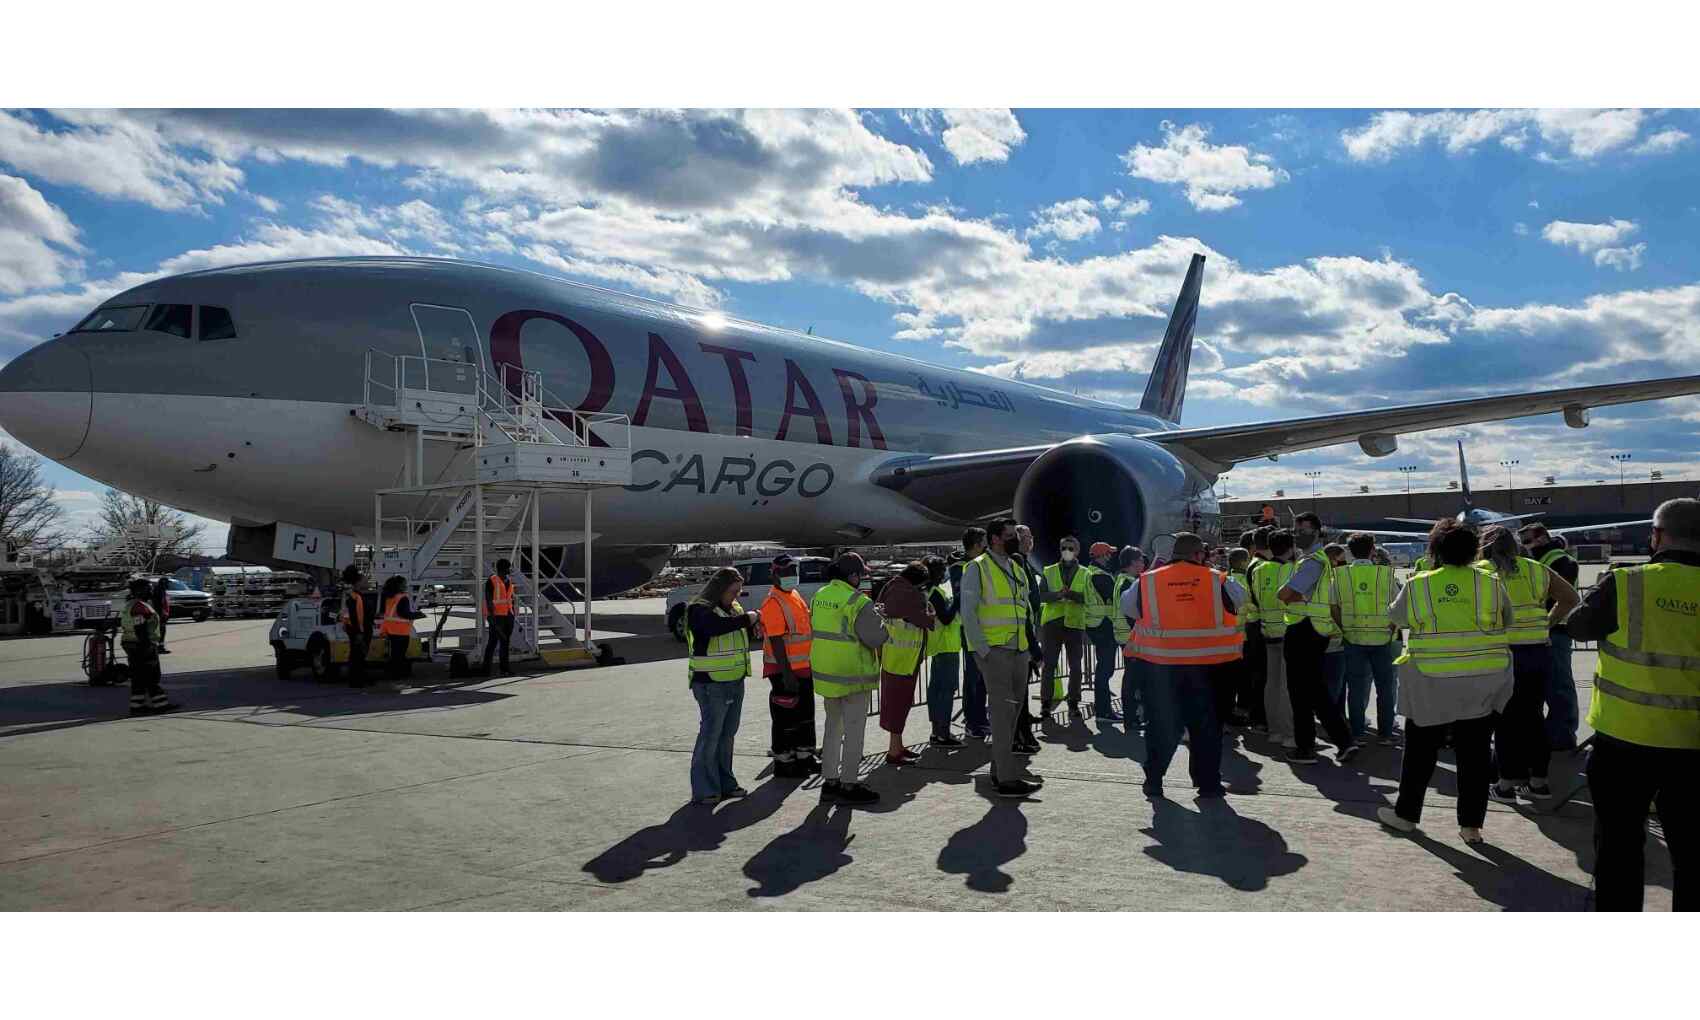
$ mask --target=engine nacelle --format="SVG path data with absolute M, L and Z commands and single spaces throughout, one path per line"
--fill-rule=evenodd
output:
M 1099 540 L 1115 545 L 1138 544 L 1148 549 L 1154 536 L 1181 530 L 1197 531 L 1213 540 L 1218 530 L 1218 508 L 1210 479 L 1157 443 L 1127 435 L 1107 434 L 1081 437 L 1060 444 L 1036 459 L 1020 479 L 1014 499 L 1015 518 L 1034 529 L 1037 554 L 1047 561 L 1053 560 L 1061 537 L 1075 535 L 1084 549 Z

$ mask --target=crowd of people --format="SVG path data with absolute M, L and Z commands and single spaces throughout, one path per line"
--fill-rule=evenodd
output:
M 933 748 L 989 740 L 991 793 L 1025 799 L 1044 784 L 1025 764 L 1041 750 L 1033 728 L 1065 707 L 1071 720 L 1083 720 L 1085 649 L 1091 647 L 1095 723 L 1144 734 L 1144 793 L 1161 799 L 1169 765 L 1184 740 L 1191 784 L 1201 799 L 1223 798 L 1222 756 L 1243 731 L 1264 734 L 1294 767 L 1318 764 L 1321 744 L 1346 768 L 1366 746 L 1404 747 L 1397 800 L 1377 812 L 1381 824 L 1399 833 L 1416 830 L 1441 751 L 1451 748 L 1458 774 L 1457 823 L 1465 843 L 1481 843 L 1489 798 L 1511 804 L 1550 798 L 1550 755 L 1576 746 L 1579 715 L 1570 662 L 1572 640 L 1599 641 L 1600 659 L 1587 721 L 1596 732 L 1588 772 L 1596 809 L 1597 901 L 1602 910 L 1640 907 L 1647 812 L 1655 801 L 1676 872 L 1675 906 L 1695 906 L 1700 785 L 1700 499 L 1663 503 L 1655 514 L 1650 563 L 1613 568 L 1585 597 L 1577 592 L 1578 565 L 1542 524 L 1474 530 L 1449 517 L 1434 524 L 1424 557 L 1403 585 L 1369 533 L 1328 544 L 1318 515 L 1298 514 L 1291 529 L 1267 526 L 1245 533 L 1238 548 L 1213 550 L 1195 533 L 1177 532 L 1150 561 L 1139 547 L 1093 542 L 1083 562 L 1077 537 L 1062 537 L 1056 562 L 1037 562 L 1031 530 L 1008 518 L 964 532 L 961 552 L 912 562 L 875 594 L 864 590 L 870 572 L 859 555 L 845 552 L 828 565 L 828 583 L 807 600 L 797 591 L 798 563 L 784 554 L 773 561 L 774 587 L 757 611 L 736 601 L 744 578 L 732 567 L 717 572 L 687 610 L 688 675 L 702 718 L 691 766 L 692 797 L 703 806 L 748 794 L 733 774 L 733 749 L 753 647 L 760 647 L 772 725 L 773 773 L 794 780 L 820 775 L 822 801 L 858 807 L 880 800 L 861 773 L 866 725 L 877 690 L 888 765 L 907 766 L 922 757 L 902 740 L 924 663 L 930 663 L 925 696 Z M 813 714 L 817 695 L 826 715 L 818 745 Z M 1119 653 L 1122 666 L 1119 711 L 1111 691 Z M 963 736 L 951 727 L 960 689 Z

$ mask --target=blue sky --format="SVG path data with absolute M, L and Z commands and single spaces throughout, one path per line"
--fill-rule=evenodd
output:
M 0 363 L 69 324 L 109 294 L 149 276 L 241 261 L 333 253 L 441 254 L 534 268 L 881 348 L 1133 403 L 1191 251 L 1209 253 L 1185 425 L 1225 423 L 1467 395 L 1695 372 L 1700 356 L 1700 116 L 1691 111 L 947 110 L 688 112 L 85 111 L 0 111 Z M 1692 476 L 1700 402 L 1685 400 L 1599 413 L 1585 432 L 1546 418 L 1410 436 L 1397 456 L 1372 461 L 1351 446 L 1238 467 L 1227 479 L 1235 495 L 1308 488 L 1303 471 L 1322 470 L 1324 491 L 1403 487 L 1396 465 L 1419 464 L 1419 483 L 1439 488 L 1452 474 L 1451 439 L 1467 438 L 1474 464 L 1518 457 L 1519 484 L 1550 474 L 1570 482 L 1616 475 L 1608 454 L 1631 452 L 1636 470 Z M 48 472 L 80 514 L 101 487 L 54 465 Z

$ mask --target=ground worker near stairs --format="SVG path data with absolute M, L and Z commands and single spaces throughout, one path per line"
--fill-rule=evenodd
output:
M 1297 569 L 1276 594 L 1284 607 L 1286 680 L 1293 716 L 1295 748 L 1286 758 L 1293 764 L 1315 764 L 1316 721 L 1321 718 L 1327 738 L 1335 745 L 1335 761 L 1343 765 L 1359 753 L 1344 716 L 1343 703 L 1337 704 L 1329 693 L 1327 652 L 1339 629 L 1333 621 L 1330 601 L 1332 565 L 1325 551 L 1322 522 L 1316 514 L 1307 512 L 1295 515 L 1294 544 L 1300 551 Z
M 759 610 L 762 631 L 763 675 L 770 682 L 769 705 L 772 728 L 771 749 L 774 760 L 773 775 L 782 778 L 803 778 L 821 771 L 815 756 L 814 689 L 811 668 L 812 627 L 810 606 L 798 590 L 801 569 L 795 557 L 782 553 L 772 561 L 773 583 Z
M 356 567 L 350 565 L 341 573 L 344 592 L 339 613 L 339 623 L 349 643 L 347 667 L 350 685 L 354 687 L 365 687 L 370 684 L 365 675 L 365 666 L 372 635 L 372 620 L 366 604 L 366 586 L 364 577 Z
M 129 583 L 129 593 L 120 610 L 121 644 L 129 663 L 131 679 L 130 714 L 134 716 L 160 714 L 181 707 L 167 699 L 162 687 L 159 648 L 161 630 L 159 613 L 151 603 L 152 586 L 146 579 L 136 578 Z
M 381 594 L 382 614 L 379 623 L 379 632 L 385 640 L 387 653 L 386 676 L 390 690 L 400 690 L 402 678 L 410 672 L 409 651 L 414 634 L 413 621 L 424 618 L 426 614 L 414 610 L 407 589 L 406 579 L 396 574 L 386 581 Z
M 1611 569 L 1564 622 L 1573 640 L 1598 642 L 1598 664 L 1587 722 L 1597 733 L 1586 771 L 1595 811 L 1595 891 L 1598 910 L 1639 910 L 1644 901 L 1644 847 L 1649 804 L 1655 802 L 1672 862 L 1674 910 L 1700 910 L 1700 499 L 1667 500 L 1654 511 L 1651 540 L 1653 554 L 1648 564 Z
M 487 579 L 484 588 L 484 605 L 488 630 L 488 636 L 483 658 L 482 669 L 485 676 L 491 675 L 492 659 L 499 648 L 500 669 L 503 675 L 510 675 L 509 652 L 515 621 L 516 587 L 509 577 L 511 566 L 509 559 L 497 559 L 494 573 Z
M 1054 678 L 1060 657 L 1066 652 L 1068 675 L 1066 695 L 1070 717 L 1078 717 L 1080 712 L 1082 657 L 1085 637 L 1087 593 L 1090 589 L 1090 573 L 1079 561 L 1079 541 L 1069 535 L 1060 542 L 1060 560 L 1043 568 L 1044 589 L 1039 596 L 1041 607 L 1041 636 L 1044 654 L 1041 681 L 1041 718 L 1049 718 L 1054 708 Z
M 998 796 L 1017 798 L 1029 796 L 1040 786 L 1022 776 L 1016 761 L 1016 732 L 1020 711 L 1026 700 L 1026 688 L 1033 652 L 1030 626 L 1029 575 L 1019 565 L 1022 544 L 1014 520 L 1003 517 L 988 527 L 989 549 L 966 566 L 962 574 L 961 609 L 965 646 L 971 649 L 986 687 L 991 719 L 992 782 Z
M 1093 669 L 1095 717 L 1100 722 L 1119 722 L 1123 717 L 1114 710 L 1110 679 L 1114 675 L 1119 643 L 1113 618 L 1120 615 L 1116 587 L 1117 549 L 1106 542 L 1094 542 L 1089 551 L 1092 563 L 1088 568 L 1088 584 L 1084 609 L 1085 634 L 1092 644 L 1094 654 Z
M 1221 782 L 1223 727 L 1217 716 L 1216 693 L 1221 686 L 1220 673 L 1235 668 L 1242 655 L 1243 634 L 1236 623 L 1235 608 L 1246 600 L 1246 592 L 1237 581 L 1205 565 L 1206 547 L 1202 539 L 1189 531 L 1175 534 L 1171 563 L 1141 575 L 1135 590 L 1137 655 L 1147 663 L 1145 792 L 1149 797 L 1163 798 L 1163 779 L 1184 731 L 1189 735 L 1189 773 L 1200 798 L 1218 798 L 1226 794 Z
M 884 621 L 870 597 L 860 589 L 868 570 L 858 553 L 842 553 L 828 568 L 829 582 L 816 593 L 811 603 L 811 644 L 810 663 L 815 692 L 825 700 L 825 727 L 821 750 L 822 802 L 858 806 L 876 803 L 880 796 L 858 780 L 870 700 L 881 679 L 878 651 L 889 637 Z

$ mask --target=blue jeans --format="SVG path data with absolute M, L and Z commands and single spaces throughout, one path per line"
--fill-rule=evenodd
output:
M 965 649 L 961 656 L 964 725 L 971 734 L 985 735 L 990 733 L 991 727 L 988 711 L 987 691 L 977 662 L 973 653 Z
M 1114 673 L 1117 659 L 1118 645 L 1115 640 L 1113 623 L 1107 621 L 1087 632 L 1093 647 L 1094 659 L 1094 699 L 1095 713 L 1099 716 L 1106 716 L 1114 712 L 1110 680 Z
M 1393 661 L 1394 644 L 1390 641 L 1381 645 L 1356 645 L 1348 642 L 1343 648 L 1344 671 L 1348 688 L 1348 721 L 1353 738 L 1362 738 L 1368 731 L 1366 715 L 1372 680 L 1375 688 L 1377 728 L 1379 736 L 1389 737 L 1393 734 L 1397 700 L 1397 677 Z
M 957 691 L 959 670 L 962 656 L 956 652 L 943 652 L 934 655 L 931 660 L 927 694 L 928 715 L 934 734 L 948 734 L 954 707 L 954 699 Z
M 1565 631 L 1552 631 L 1549 635 L 1551 643 L 1552 663 L 1545 700 L 1547 708 L 1545 727 L 1550 747 L 1554 750 L 1567 750 L 1576 746 L 1579 721 L 1578 699 L 1572 669 L 1572 637 Z
M 724 682 L 693 682 L 690 686 L 699 707 L 700 725 L 691 760 L 690 777 L 693 799 L 725 795 L 739 786 L 732 772 L 734 739 L 739 726 L 745 690 L 745 680 Z
M 1343 717 L 1346 709 L 1346 690 L 1344 666 L 1344 651 L 1325 654 L 1323 658 L 1323 672 L 1327 697 Z
M 1145 664 L 1144 672 L 1147 721 L 1145 734 L 1147 753 L 1144 767 L 1147 784 L 1161 783 L 1179 743 L 1183 729 L 1189 734 L 1189 772 L 1194 786 L 1201 791 L 1221 788 L 1222 726 L 1217 716 L 1216 701 L 1217 666 L 1178 666 Z

